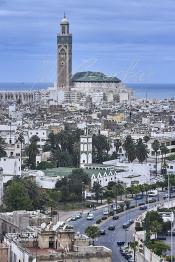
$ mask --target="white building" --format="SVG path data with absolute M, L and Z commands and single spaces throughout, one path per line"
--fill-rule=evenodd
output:
M 17 176 L 21 176 L 21 158 L 19 157 L 2 157 L 4 158 L 0 158 L 0 168 L 4 169 L 3 170 L 3 181 L 6 182 L 12 178 L 12 177 Z
M 84 167 L 85 164 L 92 164 L 92 135 L 85 134 L 85 135 L 80 136 L 80 168 Z

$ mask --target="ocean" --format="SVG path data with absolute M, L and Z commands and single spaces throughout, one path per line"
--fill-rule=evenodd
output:
M 144 84 L 139 83 L 135 84 L 126 84 L 126 85 L 134 90 L 134 95 L 137 97 L 142 98 L 155 99 L 156 99 L 175 98 L 175 84 Z
M 133 84 L 125 84 L 129 87 L 132 88 L 136 97 L 141 98 L 159 99 L 171 98 L 175 98 L 175 84 L 143 84 L 139 83 L 135 84 L 131 83 Z M 12 91 L 19 90 L 17 91 L 28 90 L 37 90 L 46 89 L 50 86 L 53 86 L 53 83 L 0 83 L 0 91 Z

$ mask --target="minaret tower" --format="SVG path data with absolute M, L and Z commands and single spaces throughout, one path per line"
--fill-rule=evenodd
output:
M 90 135 L 88 134 L 88 130 L 86 127 L 85 134 L 80 136 L 80 168 L 84 168 L 84 165 L 87 164 L 92 164 L 92 135 Z
M 72 74 L 72 34 L 69 33 L 69 23 L 66 17 L 66 15 L 63 16 L 65 17 L 61 20 L 60 27 L 61 32 L 57 35 L 57 89 L 65 89 L 63 90 L 68 91 L 70 90 Z

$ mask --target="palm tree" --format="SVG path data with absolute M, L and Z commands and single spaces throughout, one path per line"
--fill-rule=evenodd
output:
M 0 158 L 5 157 L 7 155 L 5 149 L 6 144 L 3 138 L 1 136 L 0 138 Z
M 22 164 L 22 148 L 25 141 L 23 134 L 24 133 L 20 133 L 17 140 L 18 141 L 21 143 L 21 166 Z
M 160 147 L 162 158 L 162 163 L 161 161 L 162 168 L 161 169 L 163 174 L 164 169 L 165 171 L 166 163 L 165 163 L 167 152 L 168 154 L 169 150 L 165 145 L 165 144 L 161 145 Z
M 137 141 L 136 148 L 136 155 L 139 162 L 139 163 L 143 163 L 148 157 L 148 152 L 147 145 L 145 145 L 142 141 L 142 139 L 140 139 Z
M 129 135 L 128 135 L 125 140 L 123 146 L 124 150 L 125 150 L 128 160 L 128 162 L 133 162 L 136 158 L 136 147 L 134 142 L 131 136 Z
M 144 142 L 147 144 L 149 142 L 150 138 L 148 135 L 145 135 L 143 138 Z
M 158 140 L 154 140 L 154 142 L 152 144 L 152 148 L 154 151 L 156 155 L 156 176 L 158 172 L 157 171 L 157 166 L 158 158 L 157 160 L 158 152 L 159 148 L 160 150 L 160 142 Z
M 115 152 L 118 157 L 118 154 L 120 147 L 122 144 L 120 140 L 118 139 L 114 142 Z
M 33 136 L 32 138 L 31 136 L 30 142 L 31 140 L 31 144 L 26 148 L 26 153 L 28 157 L 28 165 L 31 169 L 35 169 L 36 167 L 36 157 L 38 153 L 39 155 L 38 145 L 37 147 L 37 142 L 39 138 L 37 136 Z
M 130 245 L 131 249 L 135 250 L 134 251 L 134 262 L 136 261 L 136 249 L 138 245 L 138 241 L 133 241 L 135 242 L 130 242 Z

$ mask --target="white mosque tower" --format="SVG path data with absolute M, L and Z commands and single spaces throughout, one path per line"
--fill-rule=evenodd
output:
M 85 134 L 80 136 L 80 168 L 85 168 L 83 167 L 87 164 L 92 164 L 92 135 L 90 135 L 88 134 L 88 130 L 86 127 Z

